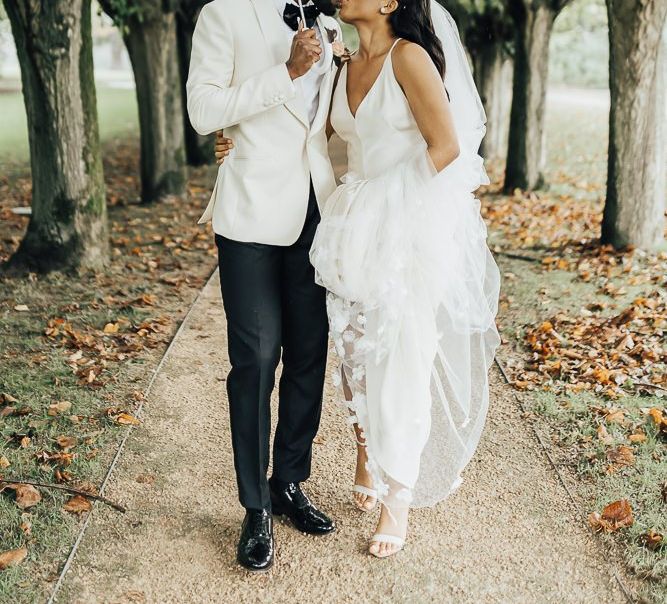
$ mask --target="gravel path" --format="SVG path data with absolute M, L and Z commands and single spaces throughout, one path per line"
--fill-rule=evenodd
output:
M 99 505 L 56 601 L 79 604 L 100 602 L 201 603 L 285 602 L 295 600 L 331 603 L 356 602 L 388 602 L 625 603 L 592 537 L 579 522 L 563 490 L 518 411 L 510 390 L 493 374 L 491 412 L 483 441 L 458 493 L 438 507 L 414 512 L 410 540 L 405 551 L 391 560 L 377 561 L 364 553 L 375 517 L 363 515 L 352 508 L 349 492 L 354 464 L 353 438 L 334 399 L 334 388 L 328 382 L 322 426 L 315 452 L 313 476 L 307 490 L 338 521 L 339 531 L 326 539 L 303 536 L 282 523 L 276 523 L 277 559 L 273 570 L 265 575 L 248 575 L 235 565 L 235 543 L 243 514 L 236 497 L 227 415 L 224 378 L 228 365 L 225 350 L 225 325 L 216 275 L 206 287 L 157 378 L 144 412 L 144 424 L 132 434 L 106 494 L 130 509 L 125 516 Z

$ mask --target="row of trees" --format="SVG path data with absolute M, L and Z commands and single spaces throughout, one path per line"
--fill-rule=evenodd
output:
M 10 263 L 39 270 L 103 266 L 107 258 L 106 214 L 93 75 L 90 0 L 2 0 L 11 23 L 22 73 L 23 89 L 28 119 L 33 179 L 33 211 L 26 236 Z M 609 20 L 611 101 L 608 185 L 602 239 L 619 247 L 632 244 L 647 248 L 655 247 L 662 239 L 664 203 L 664 72 L 659 70 L 661 38 L 667 12 L 667 0 L 606 0 Z M 570 0 L 440 0 L 454 13 L 473 59 L 476 78 L 489 115 L 489 127 L 483 150 L 485 156 L 506 158 L 505 190 L 538 188 L 544 184 L 545 138 L 544 121 L 550 35 L 556 18 Z M 211 141 L 198 136 L 188 124 L 184 97 L 192 35 L 199 10 L 208 0 L 99 0 L 101 6 L 120 28 L 134 70 L 140 121 L 142 200 L 150 204 L 165 195 L 183 193 L 187 164 L 198 165 L 212 159 Z
M 606 0 L 609 28 L 610 56 L 609 73 L 611 101 L 607 194 L 601 235 L 602 241 L 620 248 L 633 245 L 649 249 L 657 247 L 663 240 L 666 184 L 665 177 L 665 81 L 667 65 L 665 46 L 662 42 L 667 9 L 667 0 Z M 461 25 L 462 34 L 472 55 L 477 83 L 488 113 L 489 126 L 482 152 L 487 157 L 506 159 L 505 191 L 510 192 L 516 188 L 531 190 L 543 186 L 546 149 L 544 116 L 548 73 L 549 44 L 555 18 L 572 0 L 448 0 L 447 4 Z
M 25 237 L 10 262 L 10 268 L 45 271 L 59 269 L 103 267 L 108 259 L 107 221 L 103 172 L 101 159 L 92 53 L 91 0 L 2 0 L 11 25 L 21 69 L 24 100 L 27 114 L 33 184 L 32 214 Z M 142 202 L 152 203 L 167 195 L 184 193 L 186 181 L 186 164 L 197 165 L 212 159 L 212 143 L 198 136 L 191 127 L 186 115 L 184 98 L 192 35 L 198 10 L 209 0 L 101 0 L 100 5 L 120 29 L 133 66 L 139 112 L 141 147 L 140 169 Z

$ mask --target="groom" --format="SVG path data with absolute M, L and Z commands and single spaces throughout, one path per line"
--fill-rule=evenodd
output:
M 316 285 L 308 254 L 319 219 L 318 200 L 323 202 L 336 188 L 327 148 L 326 123 L 334 75 L 332 41 L 342 37 L 330 0 L 303 1 L 306 19 L 305 29 L 300 26 L 299 7 L 287 0 L 214 0 L 202 8 L 195 30 L 187 89 L 189 119 L 196 131 L 204 135 L 223 129 L 236 145 L 219 171 L 210 202 L 199 223 L 212 221 L 219 258 L 222 296 L 228 325 L 228 348 L 232 368 L 227 380 L 234 459 L 240 501 L 246 511 L 238 547 L 238 563 L 253 571 L 267 570 L 273 562 L 274 548 L 272 514 L 285 515 L 300 532 L 319 535 L 333 532 L 335 524 L 309 500 L 299 485 L 310 476 L 312 443 L 319 427 L 328 342 L 328 329 L 324 290 Z M 270 399 L 274 386 L 274 373 L 282 356 L 283 369 L 279 389 L 279 419 L 273 446 L 273 474 L 267 481 L 270 449 Z

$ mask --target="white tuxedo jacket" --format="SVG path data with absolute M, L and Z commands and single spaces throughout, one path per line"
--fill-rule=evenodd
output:
M 339 24 L 335 19 L 321 15 L 318 20 L 323 33 L 325 58 L 331 66 L 322 79 L 317 114 L 311 126 L 303 99 L 289 76 L 286 65 L 291 49 L 284 25 L 273 0 L 214 0 L 201 9 L 194 34 L 190 70 L 187 85 L 187 106 L 193 128 L 203 136 L 223 128 L 235 147 L 220 168 L 210 201 L 198 223 L 212 221 L 214 232 L 234 240 L 287 246 L 297 241 L 305 222 L 311 177 L 318 202 L 323 203 L 336 186 L 327 146 L 326 123 L 335 72 L 332 48 L 324 28 L 337 30 L 337 40 L 342 40 Z

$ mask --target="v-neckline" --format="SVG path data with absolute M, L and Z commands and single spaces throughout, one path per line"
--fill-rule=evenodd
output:
M 397 38 L 392 45 L 384 58 L 381 68 L 371 86 L 358 105 L 354 113 L 352 110 L 350 104 L 348 89 L 348 76 L 349 70 L 348 68 L 349 62 L 346 62 L 344 66 L 345 70 L 345 96 L 347 109 L 354 121 L 356 121 L 359 111 L 378 83 L 385 69 L 389 59 L 391 56 L 394 49 L 400 38 Z

